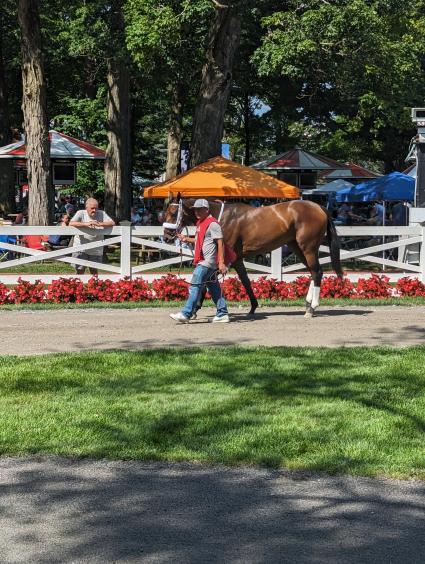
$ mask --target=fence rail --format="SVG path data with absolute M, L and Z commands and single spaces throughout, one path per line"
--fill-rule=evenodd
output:
M 144 278 L 153 279 L 164 272 L 153 272 L 173 265 L 190 263 L 193 257 L 191 250 L 164 243 L 158 240 L 163 232 L 162 227 L 142 227 L 120 226 L 102 229 L 105 240 L 49 250 L 39 250 L 27 247 L 15 242 L 3 242 L 6 235 L 18 241 L 28 235 L 48 236 L 53 235 L 74 236 L 86 233 L 93 234 L 93 230 L 89 228 L 26 226 L 0 226 L 0 248 L 5 256 L 0 263 L 0 282 L 12 284 L 20 277 L 27 280 L 37 279 L 48 282 L 59 277 L 80 276 L 84 281 L 90 275 L 64 274 L 30 274 L 21 272 L 22 266 L 42 261 L 52 261 L 84 266 L 100 269 L 99 277 L 115 279 L 143 274 Z M 341 242 L 341 258 L 344 263 L 356 261 L 380 265 L 392 280 L 408 275 L 415 275 L 425 282 L 425 247 L 424 243 L 425 225 L 415 225 L 406 227 L 377 227 L 365 226 L 336 228 Z M 257 264 L 249 261 L 245 262 L 251 277 L 265 275 L 279 280 L 296 278 L 305 267 L 302 263 L 288 264 L 282 263 L 282 248 L 271 252 L 269 265 Z M 90 250 L 103 247 L 113 247 L 119 254 L 119 265 L 95 262 L 72 256 L 73 253 L 86 252 L 90 257 Z M 323 244 L 320 249 L 320 263 L 330 264 L 329 248 Z M 134 264 L 134 253 L 142 258 L 142 264 Z M 349 273 L 350 278 L 355 279 L 364 273 Z M 6 252 L 17 257 L 7 261 Z M 189 233 L 193 235 L 195 228 L 190 228 Z M 154 254 L 157 260 L 151 260 Z M 143 262 L 147 256 L 149 261 Z

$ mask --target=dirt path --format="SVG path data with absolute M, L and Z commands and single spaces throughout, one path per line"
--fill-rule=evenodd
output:
M 413 307 L 383 306 L 379 307 L 323 307 L 317 317 L 309 320 L 304 318 L 301 308 L 260 308 L 254 321 L 247 317 L 247 309 L 231 309 L 231 324 L 212 324 L 207 321 L 213 314 L 213 310 L 205 308 L 197 321 L 186 325 L 179 325 L 169 318 L 169 313 L 178 309 L 156 309 L 124 310 L 108 309 L 25 311 L 5 311 L 1 313 L 2 323 L 0 328 L 3 354 L 27 355 L 74 351 L 115 349 L 128 350 L 141 350 L 145 348 L 166 346 L 227 345 L 304 346 L 324 346 L 328 347 L 374 345 L 408 346 L 423 343 L 425 334 L 425 307 Z
M 1 563 L 122 564 L 216 564 L 220 563 L 243 564 L 423 564 L 425 550 L 425 490 L 423 482 L 367 479 L 358 477 L 331 477 L 257 468 L 231 468 L 212 466 L 114 461 L 73 460 L 50 457 L 0 459 L 0 482 L 2 489 L 0 504 Z

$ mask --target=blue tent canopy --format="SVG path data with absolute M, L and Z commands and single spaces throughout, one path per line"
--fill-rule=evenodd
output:
M 339 202 L 368 202 L 381 200 L 384 201 L 390 201 L 399 200 L 414 201 L 415 182 L 414 178 L 398 172 L 393 173 L 359 184 L 351 188 L 341 190 L 336 193 L 336 200 Z

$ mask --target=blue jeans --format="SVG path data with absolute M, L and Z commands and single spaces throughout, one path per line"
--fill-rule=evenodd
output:
M 216 316 L 221 317 L 228 314 L 226 303 L 221 291 L 220 285 L 216 278 L 215 271 L 216 270 L 202 265 L 195 266 L 189 289 L 189 296 L 185 305 L 182 310 L 182 314 L 186 317 L 189 318 L 196 310 L 197 305 L 200 300 L 203 289 L 206 287 L 210 294 L 217 308 Z

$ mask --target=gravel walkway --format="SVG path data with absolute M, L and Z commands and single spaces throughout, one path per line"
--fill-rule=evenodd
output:
M 169 318 L 169 313 L 178 309 L 151 308 L 134 310 L 108 309 L 25 311 L 1 311 L 2 323 L 0 329 L 3 354 L 27 355 L 73 351 L 118 349 L 123 350 L 141 350 L 152 347 L 209 345 L 322 346 L 326 347 L 376 345 L 404 346 L 422 344 L 425 336 L 425 307 L 383 306 L 379 307 L 323 307 L 316 318 L 305 319 L 301 308 L 260 308 L 254 320 L 247 316 L 248 309 L 231 309 L 232 322 L 228 324 L 212 324 L 207 321 L 215 314 L 212 309 L 204 308 L 197 321 L 186 325 L 178 324 Z

